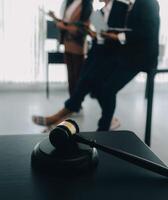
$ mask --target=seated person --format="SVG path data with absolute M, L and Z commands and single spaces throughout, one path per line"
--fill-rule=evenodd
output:
M 159 7 L 156 0 L 132 0 L 128 1 L 126 0 L 122 1 L 118 0 L 113 1 L 109 0 L 103 0 L 106 4 L 104 11 L 105 11 L 104 15 L 106 16 L 109 27 L 117 27 L 119 28 L 126 27 L 132 30 L 127 32 L 117 33 L 112 32 L 102 33 L 102 35 L 105 39 L 103 44 L 94 43 L 89 53 L 80 78 L 73 94 L 69 99 L 65 101 L 65 106 L 55 114 L 47 117 L 42 117 L 34 116 L 33 119 L 34 123 L 47 126 L 56 125 L 68 117 L 74 112 L 78 112 L 85 97 L 88 93 L 93 93 L 97 100 L 102 110 L 102 115 L 98 122 L 98 127 L 97 131 L 109 131 L 111 120 L 112 119 L 116 104 L 116 95 L 121 88 L 122 88 L 141 71 L 147 72 L 156 67 L 157 66 L 158 50 L 159 19 Z

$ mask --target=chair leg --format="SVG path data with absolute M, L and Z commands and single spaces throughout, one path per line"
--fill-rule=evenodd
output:
M 47 62 L 46 69 L 46 96 L 48 100 L 49 97 L 49 67 Z
M 147 74 L 146 82 L 145 91 L 145 99 L 148 99 L 148 95 L 149 87 L 149 74 Z
M 146 122 L 145 137 L 145 142 L 149 147 L 151 143 L 151 128 L 152 122 L 151 124 L 152 120 L 152 112 L 153 100 L 154 84 L 155 72 L 150 72 L 152 73 L 148 74 L 148 86 L 147 105 L 146 118 Z

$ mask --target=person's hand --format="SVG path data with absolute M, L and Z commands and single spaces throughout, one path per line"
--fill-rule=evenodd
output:
M 77 26 L 72 24 L 71 26 L 70 24 L 68 25 L 69 24 L 65 25 L 66 24 L 62 21 L 58 22 L 57 21 L 56 25 L 59 29 L 68 31 L 68 32 L 72 34 L 76 34 L 79 29 Z
M 87 28 L 89 29 L 86 29 L 86 31 L 94 40 L 97 36 L 97 33 L 96 32 L 91 30 L 92 29 Z
M 51 18 L 55 18 L 55 15 L 53 11 L 49 11 L 48 14 Z
M 118 41 L 118 34 L 116 33 L 111 32 L 110 34 L 110 32 L 106 32 L 102 31 L 101 34 L 102 37 L 106 39 L 110 39 L 116 41 Z
M 63 30 L 67 30 L 67 26 L 65 25 L 63 21 L 60 21 L 56 23 L 56 25 L 59 29 Z
M 79 29 L 76 25 L 67 25 L 66 28 L 66 30 L 72 34 L 76 34 Z

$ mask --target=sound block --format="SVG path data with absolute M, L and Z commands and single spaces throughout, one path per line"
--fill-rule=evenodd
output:
M 31 156 L 31 162 L 33 169 L 34 169 L 40 172 L 41 171 L 49 172 L 53 173 L 53 172 L 60 175 L 65 174 L 63 175 L 70 174 L 78 174 L 81 172 L 86 172 L 93 171 L 96 167 L 98 163 L 98 153 L 96 149 L 97 148 L 92 148 L 82 144 L 75 144 L 72 149 L 68 149 L 63 152 L 61 152 L 51 144 L 48 138 L 46 138 L 35 146 Z

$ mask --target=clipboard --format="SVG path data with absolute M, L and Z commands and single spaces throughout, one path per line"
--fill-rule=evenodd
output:
M 116 28 L 112 27 L 109 27 L 107 31 L 108 32 L 114 32 L 118 33 L 125 32 L 131 32 L 132 30 L 133 29 L 127 28 L 120 28 L 114 27 Z

